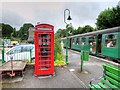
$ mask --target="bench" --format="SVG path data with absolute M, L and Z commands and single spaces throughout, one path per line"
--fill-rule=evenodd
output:
M 104 68 L 103 75 L 103 76 L 97 79 L 95 79 L 95 78 L 91 80 L 89 86 L 91 90 L 99 90 L 97 89 L 102 90 L 112 90 L 110 89 L 115 90 L 120 90 L 120 67 L 114 66 L 109 64 L 105 64 L 104 66 L 103 64 L 103 70 Z M 92 82 L 95 80 L 100 80 L 100 82 L 96 84 L 92 84 Z

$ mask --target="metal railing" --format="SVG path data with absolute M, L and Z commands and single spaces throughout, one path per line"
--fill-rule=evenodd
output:
M 0 47 L 0 49 L 2 52 L 1 51 L 0 55 L 1 53 L 0 58 L 2 62 L 2 64 L 3 64 L 8 61 L 9 61 L 11 56 L 13 57 L 13 60 L 27 60 L 31 63 L 32 63 L 33 57 L 32 58 L 32 53 L 33 53 L 31 49 L 29 50 L 24 50 L 24 51 L 17 49 L 19 50 L 14 50 L 16 49 L 12 50 L 11 48 L 8 48 L 9 47 L 11 47 L 11 45 L 9 46 L 9 44 L 6 49 L 6 46 L 4 45 L 4 41 Z

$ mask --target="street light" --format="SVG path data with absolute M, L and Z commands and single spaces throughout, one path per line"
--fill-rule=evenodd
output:
M 68 64 L 68 32 L 66 30 L 66 64 Z M 70 15 L 70 10 L 69 9 L 65 9 L 64 12 L 64 21 L 67 27 L 67 25 L 69 25 L 66 21 L 65 17 L 66 18 L 65 14 L 67 10 L 68 12 L 68 16 L 67 20 L 72 20 L 71 16 Z
M 70 10 L 69 9 L 65 9 L 64 12 L 64 22 L 67 24 L 65 17 L 65 12 L 68 11 L 69 12 L 68 15 L 69 13 L 67 20 L 72 20 L 71 16 L 70 15 Z

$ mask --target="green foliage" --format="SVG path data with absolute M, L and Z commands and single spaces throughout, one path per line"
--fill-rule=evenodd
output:
M 57 53 L 62 54 L 61 42 L 60 38 L 56 39 L 55 38 L 54 48 Z
M 57 37 L 63 38 L 61 37 L 66 37 L 66 33 L 68 33 L 68 37 L 69 36 L 73 35 L 74 28 L 71 26 L 66 26 L 66 29 L 57 29 L 59 30 L 55 33 L 59 36 Z
M 57 53 L 57 60 L 63 60 L 63 54 L 59 53 Z
M 63 59 L 62 49 L 61 45 L 61 41 L 60 37 L 58 33 L 56 33 L 55 36 L 54 48 L 55 52 L 55 63 L 54 61 L 55 66 L 60 65 L 65 65 L 65 61 Z
M 66 35 L 66 29 L 58 29 L 59 30 L 55 33 L 59 36 L 57 37 L 65 37 Z
M 2 37 L 5 38 L 5 37 L 10 38 L 11 34 L 13 31 L 13 27 L 8 24 L 0 23 L 0 28 L 2 28 Z
M 21 42 L 20 38 L 12 37 L 11 35 L 11 39 L 10 37 L 11 41 L 18 41 L 20 43 Z
M 16 30 L 16 28 L 14 28 L 12 33 L 11 34 L 12 37 L 17 37 Z
M 80 34 L 94 31 L 96 30 L 91 26 L 89 25 L 85 25 L 84 27 L 80 27 L 80 26 L 76 29 L 75 29 L 71 26 L 66 26 L 66 29 L 60 29 L 55 33 L 59 36 L 58 37 L 64 38 L 62 37 L 66 37 L 66 33 L 68 33 L 68 36 Z
M 29 23 L 27 23 L 23 24 L 23 25 L 20 29 L 18 33 L 18 37 L 22 38 L 20 39 L 23 40 L 27 40 L 28 38 L 28 31 L 30 27 L 35 27 L 33 25 Z
M 56 60 L 54 63 L 55 66 L 61 66 L 66 65 L 66 62 L 63 60 Z
M 112 28 L 113 27 L 120 26 L 120 7 L 117 6 L 117 7 L 110 8 L 106 9 L 99 14 L 97 20 L 96 24 L 97 28 L 97 29 L 101 29 Z
M 30 27 L 34 27 L 32 24 L 28 23 L 23 24 L 23 26 L 19 29 L 21 30 L 15 31 L 17 30 L 8 24 L 0 23 L 0 29 L 2 29 L 2 37 L 5 38 L 10 38 L 12 40 L 27 40 L 28 38 L 28 31 Z
M 85 33 L 95 31 L 95 29 L 89 25 L 84 26 L 81 30 L 81 33 Z
M 62 50 L 60 40 L 58 37 L 56 40 L 55 38 L 55 55 L 56 53 L 55 57 L 56 55 L 54 63 L 55 66 L 59 66 L 66 65 L 65 60 L 64 62 L 63 57 Z M 55 34 L 55 36 L 56 36 L 56 35 Z

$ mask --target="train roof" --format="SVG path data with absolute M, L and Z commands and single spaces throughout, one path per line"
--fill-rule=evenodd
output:
M 87 33 L 74 35 L 72 36 L 67 37 L 70 38 L 81 36 L 81 37 L 84 36 L 96 35 L 101 34 L 111 33 L 116 32 L 120 32 L 120 26 L 112 28 L 111 28 L 100 30 Z M 64 39 L 63 37 L 62 39 Z

